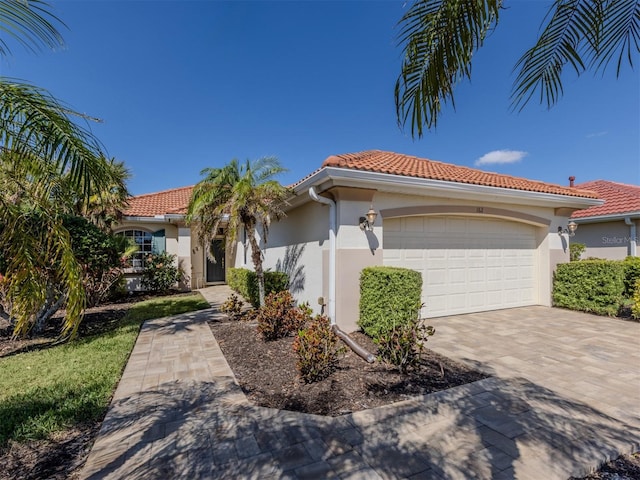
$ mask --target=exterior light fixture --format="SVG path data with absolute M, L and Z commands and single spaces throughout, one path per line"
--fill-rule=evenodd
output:
M 359 217 L 359 226 L 362 231 L 373 231 L 373 226 L 378 214 L 371 207 L 364 217 Z
M 575 235 L 575 231 L 577 230 L 578 226 L 575 222 L 571 221 L 567 224 L 567 228 L 563 229 L 560 225 L 558 228 L 558 235 L 562 236 L 563 234 L 567 234 L 571 237 Z

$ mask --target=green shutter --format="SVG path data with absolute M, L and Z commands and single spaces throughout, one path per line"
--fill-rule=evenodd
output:
M 156 231 L 152 235 L 152 253 L 157 254 L 165 253 L 166 247 L 165 230 L 164 229 Z

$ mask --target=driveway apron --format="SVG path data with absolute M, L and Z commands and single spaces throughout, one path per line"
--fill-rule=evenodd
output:
M 640 448 L 640 358 L 638 353 L 640 324 L 543 307 L 531 307 L 435 319 L 428 322 L 436 327 L 436 335 L 429 340 L 429 348 L 492 374 L 488 379 L 391 405 L 334 418 L 258 407 L 248 403 L 206 322 L 213 316 L 220 316 L 219 305 L 231 293 L 226 285 L 201 290 L 212 309 L 145 322 L 100 431 L 80 478 L 145 479 L 307 478 L 374 479 L 410 478 L 437 479 L 562 479 L 585 474 L 607 459 Z

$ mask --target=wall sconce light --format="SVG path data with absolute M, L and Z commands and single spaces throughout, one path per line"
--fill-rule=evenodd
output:
M 571 221 L 567 224 L 567 228 L 563 229 L 560 225 L 558 228 L 558 233 L 561 237 L 563 234 L 567 234 L 570 236 L 574 236 L 578 226 L 575 222 Z
M 359 226 L 362 231 L 368 230 L 369 231 L 373 231 L 373 226 L 375 221 L 377 217 L 377 213 L 371 207 L 364 217 L 359 217 Z

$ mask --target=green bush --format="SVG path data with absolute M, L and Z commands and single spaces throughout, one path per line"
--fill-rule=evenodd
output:
M 586 250 L 586 245 L 581 243 L 570 243 L 569 247 L 570 253 L 570 261 L 574 262 L 575 261 L 579 261 L 583 252 Z
M 417 367 L 427 339 L 435 333 L 435 329 L 431 326 L 425 326 L 416 314 L 402 322 L 391 326 L 387 331 L 381 332 L 374 341 L 378 346 L 378 354 L 380 359 L 397 367 L 401 373 L 405 373 L 409 370 Z
M 251 303 L 255 308 L 259 307 L 259 295 L 257 277 L 254 271 L 243 268 L 230 268 L 228 274 L 228 285 Z M 265 289 L 265 297 L 271 293 L 277 293 L 288 289 L 289 279 L 287 274 L 283 272 L 264 271 Z
M 232 320 L 238 320 L 242 315 L 243 302 L 239 298 L 236 294 L 231 294 L 224 303 L 220 306 L 220 311 L 226 314 Z
M 337 336 L 332 330 L 330 324 L 330 320 L 325 316 L 316 316 L 307 328 L 299 331 L 297 336 L 293 344 L 293 349 L 297 357 L 296 367 L 301 377 L 305 383 L 311 383 L 320 381 L 326 378 L 336 369 L 340 354 L 345 350 L 339 346 L 339 340 Z
M 311 311 L 305 304 L 300 307 L 296 307 L 293 297 L 289 291 L 285 290 L 277 293 L 271 293 L 266 297 L 264 306 L 258 309 L 255 315 L 255 319 L 258 323 L 258 331 L 265 340 L 275 340 L 289 335 L 296 332 L 303 327 L 310 318 Z
M 418 315 L 421 305 L 422 279 L 420 273 L 413 270 L 394 267 L 368 267 L 362 270 L 360 281 L 360 312 L 358 324 L 366 334 L 374 339 L 378 337 L 381 332 L 386 332 L 395 326 L 405 323 L 411 318 Z
M 176 264 L 175 260 L 176 256 L 166 253 L 150 254 L 146 257 L 144 271 L 143 269 L 141 283 L 144 289 L 156 292 L 161 292 L 169 290 L 177 283 L 183 279 L 183 274 L 181 270 Z
M 584 261 L 567 263 L 558 265 L 554 276 L 552 297 L 554 306 L 604 315 L 616 316 L 622 301 L 624 289 L 624 267 L 622 262 L 606 260 L 586 260 Z
M 635 284 L 635 288 L 632 300 L 633 300 L 631 307 L 631 311 L 632 317 L 636 319 L 640 319 L 640 279 L 638 279 Z
M 625 285 L 624 295 L 629 298 L 634 294 L 634 288 L 638 280 L 640 280 L 640 257 L 629 256 L 623 261 L 624 269 L 624 287 Z

